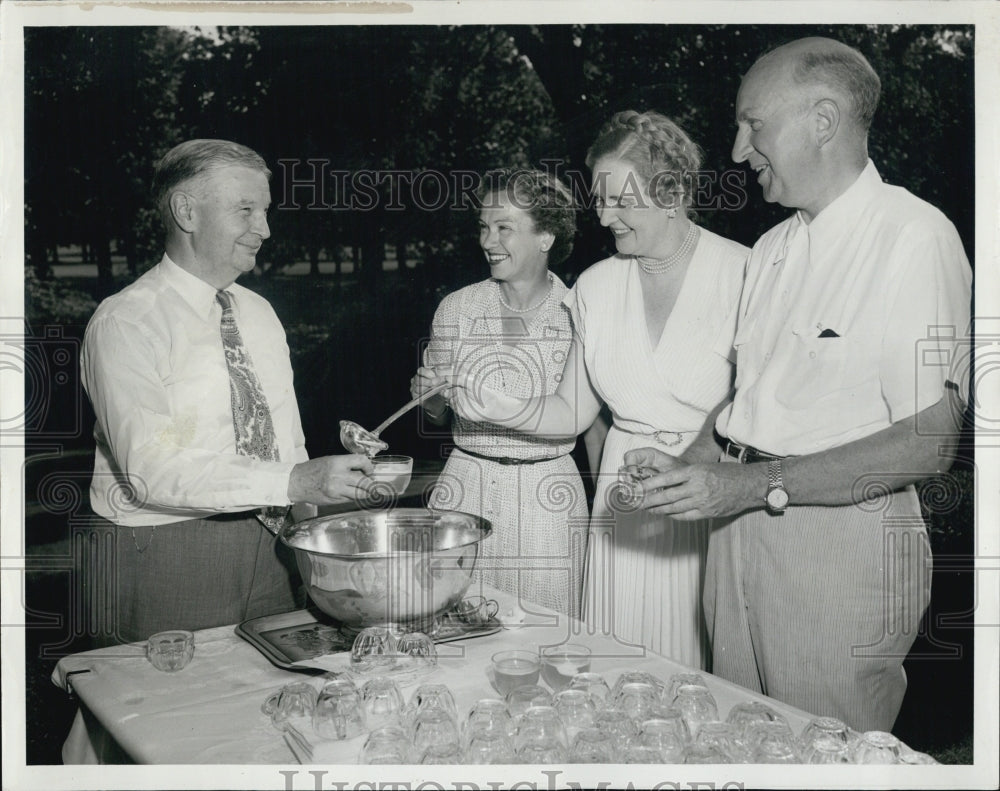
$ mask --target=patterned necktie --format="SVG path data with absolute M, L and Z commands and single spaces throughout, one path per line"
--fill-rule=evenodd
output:
M 278 445 L 268 404 L 248 350 L 244 344 L 232 310 L 230 295 L 224 291 L 218 291 L 215 298 L 222 308 L 222 316 L 220 328 L 224 352 L 230 380 L 231 407 L 237 453 L 264 461 L 280 461 Z M 276 533 L 284 524 L 289 508 L 271 506 L 259 510 L 255 516 L 272 532 Z

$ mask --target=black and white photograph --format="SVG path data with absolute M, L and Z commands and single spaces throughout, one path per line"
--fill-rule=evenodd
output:
M 4 789 L 377 789 L 997 788 L 999 742 L 998 338 L 1000 10 L 988 3 L 616 2 L 35 3 L 0 5 L 0 256 L 0 416 Z

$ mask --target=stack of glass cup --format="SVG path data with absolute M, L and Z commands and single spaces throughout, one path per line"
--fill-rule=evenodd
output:
M 499 764 L 618 763 L 665 764 L 694 763 L 924 764 L 937 763 L 932 757 L 911 750 L 891 734 L 875 731 L 860 734 L 833 717 L 816 717 L 797 736 L 784 716 L 760 700 L 747 700 L 732 707 L 724 721 L 703 677 L 697 674 L 677 674 L 664 681 L 644 671 L 625 671 L 611 687 L 602 675 L 588 671 L 575 674 L 553 691 L 536 683 L 517 683 L 501 698 L 482 698 L 460 717 L 452 691 L 444 684 L 422 683 L 406 701 L 395 679 L 375 674 L 359 687 L 344 677 L 327 680 L 320 691 L 305 681 L 287 685 L 267 699 L 264 710 L 279 729 L 293 717 L 309 717 L 319 739 L 350 739 L 367 733 L 358 758 L 362 764 Z M 498 654 L 493 663 L 514 660 L 514 675 L 538 682 L 539 676 L 529 653 L 513 657 Z

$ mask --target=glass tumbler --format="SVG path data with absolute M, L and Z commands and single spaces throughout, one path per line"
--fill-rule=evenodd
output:
M 812 719 L 803 730 L 799 740 L 799 746 L 803 759 L 811 764 L 810 756 L 812 752 L 822 745 L 829 745 L 831 749 L 823 749 L 822 753 L 828 753 L 839 747 L 846 755 L 850 750 L 850 733 L 846 724 L 840 720 L 832 717 L 820 717 Z
M 901 744 L 897 738 L 890 733 L 881 731 L 869 731 L 864 733 L 854 748 L 852 756 L 853 763 L 860 764 L 895 764 L 899 762 Z
M 157 633 L 149 637 L 146 646 L 146 656 L 149 662 L 158 670 L 168 672 L 178 671 L 186 667 L 193 657 L 195 649 L 194 637 L 191 632 L 182 630 L 175 630 Z
M 568 747 L 569 743 L 566 730 L 557 712 L 553 706 L 531 706 L 526 710 L 517 723 L 514 740 L 515 752 L 528 740 L 545 741 L 552 739 L 557 741 L 564 747 Z
M 625 713 L 615 709 L 606 709 L 596 713 L 594 727 L 602 733 L 614 750 L 619 751 L 624 749 L 628 739 L 638 733 L 638 727 Z
M 613 763 L 617 762 L 616 754 L 614 746 L 608 739 L 606 734 L 597 728 L 588 728 L 578 732 L 573 739 L 569 755 L 570 763 Z
M 478 721 L 467 729 L 465 736 L 465 746 L 463 754 L 465 763 L 479 765 L 505 764 L 514 762 L 514 748 L 512 738 L 508 733 L 500 720 L 486 722 Z
M 734 723 L 713 721 L 702 724 L 696 737 L 695 744 L 700 747 L 715 747 L 722 751 L 731 763 L 749 763 L 752 756 L 742 740 L 743 732 Z
M 790 763 L 801 762 L 799 755 L 799 743 L 787 722 L 783 719 L 767 722 L 755 722 L 748 725 L 743 737 L 743 742 L 750 751 L 754 761 L 760 763 Z
M 770 722 L 785 718 L 768 705 L 758 701 L 747 701 L 733 705 L 725 721 L 736 726 L 742 735 L 746 733 L 749 726 L 757 722 Z
M 372 476 L 375 480 L 377 489 L 384 487 L 398 496 L 404 493 L 411 480 L 413 464 L 413 457 L 398 455 L 384 455 L 380 454 L 371 459 L 374 470 Z
M 396 682 L 388 678 L 378 676 L 368 680 L 361 688 L 361 698 L 368 727 L 374 729 L 400 723 L 404 707 L 404 700 L 401 692 Z
M 359 756 L 359 763 L 368 765 L 385 764 L 401 764 L 408 763 L 410 743 L 406 733 L 400 726 L 387 726 L 373 729 L 365 741 Z
M 702 675 L 695 673 L 679 673 L 671 676 L 666 685 L 663 700 L 664 704 L 669 705 L 673 704 L 682 686 L 689 685 L 708 689 L 707 683 Z
M 674 719 L 653 718 L 642 722 L 639 727 L 639 732 L 635 739 L 645 747 L 656 750 L 659 757 L 656 763 L 683 763 L 685 747 L 687 740 L 687 732 L 682 720 L 679 715 Z
M 558 714 L 566 730 L 568 740 L 571 742 L 579 731 L 593 727 L 597 710 L 589 695 L 584 690 L 568 688 L 558 693 L 553 697 L 553 707 Z
M 363 673 L 383 671 L 389 668 L 395 661 L 395 639 L 389 628 L 379 626 L 365 628 L 358 633 L 352 645 L 350 661 L 352 670 Z
M 552 706 L 552 697 L 548 690 L 538 685 L 529 685 L 527 686 L 519 686 L 510 691 L 506 697 L 507 710 L 513 720 L 516 728 L 520 718 L 530 706 Z
M 610 700 L 613 702 L 617 699 L 624 685 L 630 683 L 646 683 L 652 685 L 662 697 L 664 693 L 665 685 L 661 680 L 651 673 L 643 671 L 627 671 L 620 674 L 611 690 Z
M 691 734 L 692 738 L 696 738 L 699 729 L 703 723 L 718 720 L 718 708 L 715 700 L 706 687 L 689 684 L 682 684 L 679 689 L 673 705 L 679 710 Z
M 354 738 L 367 730 L 364 710 L 359 692 L 351 681 L 344 679 L 335 679 L 325 684 L 318 696 L 312 718 L 313 730 L 321 737 L 327 739 L 341 740 Z
M 429 670 L 437 665 L 437 651 L 436 646 L 432 638 L 423 632 L 407 632 L 395 636 L 395 642 L 394 651 L 403 669 L 415 671 Z
M 305 682 L 295 682 L 284 686 L 267 698 L 261 708 L 262 712 L 270 717 L 273 725 L 282 730 L 286 721 L 292 717 L 311 717 L 318 699 L 318 691 L 312 686 Z
M 498 731 L 512 739 L 514 734 L 514 726 L 512 718 L 508 712 L 505 701 L 495 698 L 484 698 L 475 702 L 467 715 L 462 728 L 463 742 L 468 744 L 468 737 L 471 732 L 478 728 Z
M 454 719 L 447 711 L 436 707 L 430 707 L 417 711 L 413 719 L 412 730 L 412 738 L 413 754 L 418 760 L 422 760 L 425 752 L 430 748 L 452 748 L 459 749 L 460 741 L 458 728 Z
M 450 689 L 444 684 L 429 683 L 418 686 L 412 695 L 409 704 L 409 709 L 414 713 L 432 709 L 442 710 L 457 722 L 457 709 L 454 697 Z
M 640 722 L 650 718 L 659 707 L 660 697 L 655 687 L 647 682 L 631 682 L 622 685 L 613 703 L 614 707 L 622 711 L 635 721 Z
M 586 691 L 597 709 L 605 708 L 610 703 L 610 689 L 605 679 L 600 674 L 591 672 L 577 674 L 571 679 L 569 689 L 580 689 Z

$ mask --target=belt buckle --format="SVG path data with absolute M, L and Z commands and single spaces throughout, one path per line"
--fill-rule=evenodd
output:
M 680 444 L 683 440 L 682 432 L 676 431 L 657 431 L 653 433 L 654 440 L 655 439 L 666 447 L 672 447 Z M 673 435 L 673 438 L 669 441 L 663 438 L 667 435 Z

